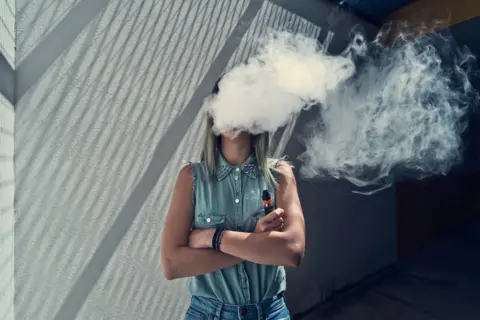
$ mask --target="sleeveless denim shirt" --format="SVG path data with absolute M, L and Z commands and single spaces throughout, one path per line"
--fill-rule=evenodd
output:
M 241 166 L 231 166 L 219 152 L 216 177 L 210 178 L 205 162 L 191 163 L 193 171 L 194 187 L 194 205 L 195 211 L 192 229 L 202 229 L 222 227 L 228 230 L 247 232 L 253 233 L 257 222 L 264 214 L 261 198 L 263 190 L 268 189 L 275 204 L 275 190 L 268 187 L 257 165 L 256 158 L 253 153 Z M 192 277 L 188 285 L 190 294 L 214 299 L 223 303 L 236 305 L 257 304 L 286 290 L 286 280 L 284 267 L 263 265 L 245 261 L 234 266 L 203 275 Z

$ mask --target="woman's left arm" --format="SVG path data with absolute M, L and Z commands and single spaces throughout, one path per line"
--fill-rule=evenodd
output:
M 221 243 L 220 247 L 221 251 L 230 255 L 259 264 L 270 265 L 280 265 L 290 267 L 295 267 L 299 266 L 303 258 L 305 245 L 305 222 L 298 194 L 296 182 L 293 172 L 290 166 L 285 163 L 281 163 L 279 170 L 284 173 L 279 175 L 279 184 L 276 193 L 277 212 L 284 211 L 284 228 L 280 231 L 274 231 L 258 233 L 251 233 L 231 231 L 224 231 L 221 239 Z M 206 234 L 204 245 L 210 247 L 214 229 L 203 230 Z

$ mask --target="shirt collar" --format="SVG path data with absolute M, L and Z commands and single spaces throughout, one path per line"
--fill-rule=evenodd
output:
M 256 157 L 253 152 L 246 161 L 242 165 L 238 166 L 233 166 L 228 163 L 220 152 L 218 152 L 218 163 L 217 172 L 216 176 L 218 181 L 224 179 L 232 170 L 236 170 L 238 169 L 251 178 L 256 179 L 258 172 L 257 162 Z

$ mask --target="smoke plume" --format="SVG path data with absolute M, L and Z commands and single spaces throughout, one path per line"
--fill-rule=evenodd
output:
M 304 178 L 331 177 L 348 180 L 358 186 L 387 185 L 399 174 L 412 173 L 417 177 L 447 173 L 453 166 L 461 161 L 461 135 L 467 125 L 465 119 L 476 93 L 469 82 L 468 73 L 474 57 L 467 49 L 455 47 L 451 39 L 443 34 L 433 34 L 407 39 L 400 34 L 388 47 L 381 44 L 381 35 L 369 43 L 361 34 L 355 34 L 350 44 L 341 55 L 334 56 L 327 54 L 316 40 L 297 34 L 277 32 L 263 39 L 258 54 L 226 74 L 220 83 L 220 93 L 206 101 L 206 107 L 214 119 L 216 133 L 231 131 L 248 131 L 255 134 L 264 131 L 273 132 L 285 124 L 291 117 L 312 106 L 320 108 L 317 118 L 311 120 L 308 133 L 301 138 L 307 150 L 299 157 L 303 164 L 300 171 Z

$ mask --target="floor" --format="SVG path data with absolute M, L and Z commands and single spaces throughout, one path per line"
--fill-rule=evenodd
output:
M 397 265 L 344 294 L 337 297 L 306 314 L 295 318 L 303 320 L 421 320 L 480 320 L 480 220 L 454 235 L 436 243 L 411 260 Z

